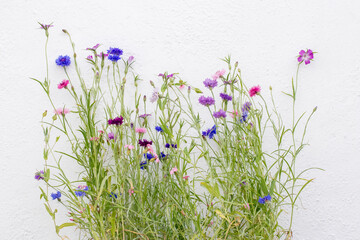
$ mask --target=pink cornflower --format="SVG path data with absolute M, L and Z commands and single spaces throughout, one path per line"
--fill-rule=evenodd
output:
M 105 54 L 102 52 L 96 56 L 101 57 L 105 56 L 104 57 L 104 58 L 108 56 L 110 54 Z
M 134 146 L 132 145 L 125 145 L 124 148 L 127 148 L 129 150 L 134 149 Z
M 70 112 L 70 110 L 65 108 L 59 108 L 55 110 L 55 114 L 58 115 L 64 115 Z
M 184 181 L 185 180 L 189 180 L 187 179 L 191 176 L 186 175 L 188 176 L 183 176 Z
M 136 127 L 135 132 L 140 133 L 146 133 L 147 132 L 146 128 L 137 128 Z
M 67 89 L 67 85 L 69 84 L 69 80 L 63 80 L 62 82 L 58 84 L 58 89 L 62 89 L 63 88 Z
M 89 139 L 91 140 L 89 141 L 96 141 L 100 139 L 97 137 L 93 137 Z
M 88 55 L 86 59 L 89 60 L 93 60 L 93 56 L 91 55 L 89 55 L 89 57 Z
M 172 175 L 179 170 L 175 167 L 170 170 L 170 175 Z
M 250 210 L 250 208 L 249 203 L 245 203 L 247 204 L 244 204 L 244 208 L 248 210 Z
M 309 61 L 313 59 L 313 54 L 312 50 L 308 49 L 306 52 L 303 50 L 302 49 L 299 53 L 298 62 L 300 62 L 300 63 L 304 61 L 305 61 L 305 65 L 309 64 L 311 62 Z
M 100 45 L 101 44 L 97 44 L 91 48 L 86 48 L 86 50 L 96 50 Z
M 185 85 L 180 85 L 179 88 L 181 90 L 183 90 L 185 87 Z
M 254 87 L 250 88 L 249 93 L 250 97 L 252 97 L 258 94 L 258 92 L 259 94 L 261 89 L 259 85 L 257 86 L 252 86 Z
M 228 114 L 232 117 L 230 118 L 236 118 L 236 115 L 237 117 L 239 113 L 237 112 L 239 111 L 234 111 L 231 113 Z
M 128 192 L 129 192 L 129 196 L 133 196 L 131 195 L 134 194 L 134 190 L 133 189 L 135 188 L 131 187 Z
M 152 145 L 148 144 L 147 143 L 147 148 L 149 153 L 150 153 L 154 156 L 156 164 L 157 163 L 161 162 L 160 161 L 158 156 L 153 149 Z
M 221 77 L 225 74 L 226 71 L 223 69 L 219 71 L 218 71 L 212 76 L 213 80 L 215 80 Z

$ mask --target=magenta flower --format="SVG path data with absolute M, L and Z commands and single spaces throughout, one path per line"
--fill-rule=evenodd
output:
M 118 125 L 118 126 L 122 125 L 123 121 L 123 117 L 121 116 L 119 117 L 117 117 L 113 119 L 109 119 L 108 122 L 109 125 Z
M 44 171 L 42 170 L 38 171 L 35 173 L 35 179 L 39 181 L 40 180 L 44 180 Z
M 128 192 L 129 192 L 129 196 L 133 196 L 131 195 L 134 194 L 134 189 L 135 188 L 131 187 Z
M 101 44 L 97 44 L 91 48 L 86 48 L 86 50 L 96 50 L 100 45 Z
M 250 97 L 252 97 L 258 94 L 259 94 L 261 89 L 259 85 L 257 86 L 252 86 L 254 87 L 250 88 L 249 93 Z
M 218 71 L 212 76 L 213 80 L 215 80 L 221 77 L 225 74 L 225 70 L 223 69 L 219 71 Z
M 308 49 L 306 52 L 303 50 L 302 49 L 299 53 L 298 62 L 300 62 L 300 63 L 304 61 L 305 61 L 305 65 L 309 64 L 311 62 L 309 61 L 313 59 L 313 54 L 312 50 Z
M 151 116 L 151 114 L 143 114 L 138 116 L 140 117 L 138 118 L 141 118 L 146 119 L 146 118 Z
M 139 139 L 138 144 L 143 147 L 147 147 L 149 143 L 151 145 L 152 145 L 152 141 L 149 141 L 145 139 L 140 140 L 142 139 Z
M 64 115 L 69 113 L 71 111 L 69 109 L 63 108 L 59 108 L 55 110 L 55 114 L 58 115 Z
M 231 113 L 229 113 L 231 117 L 231 118 L 235 118 L 239 115 L 238 111 L 235 111 L 235 110 Z
M 108 133 L 108 138 L 111 140 L 115 140 L 115 136 L 113 132 L 109 132 L 111 133 Z
M 128 59 L 128 63 L 131 63 L 134 59 L 133 55 L 132 57 L 131 55 Z
M 199 103 L 205 106 L 209 106 L 214 104 L 215 102 L 215 101 L 212 97 L 208 97 L 202 96 L 199 98 Z
M 58 84 L 58 89 L 60 89 L 65 88 L 66 90 L 68 83 L 69 85 L 69 80 L 63 80 L 62 82 Z
M 216 79 L 213 80 L 209 79 L 205 79 L 203 82 L 205 87 L 209 88 L 210 89 L 211 89 L 217 86 L 218 83 L 217 83 Z
M 226 112 L 224 110 L 220 109 L 218 112 L 214 112 L 213 115 L 215 118 L 226 118 Z
M 183 176 L 184 181 L 185 180 L 189 180 L 187 179 L 191 176 L 185 175 L 187 176 Z
M 89 60 L 93 60 L 93 56 L 91 55 L 89 55 L 89 57 L 88 55 L 86 59 Z
M 39 24 L 42 26 L 40 28 L 45 30 L 49 29 L 49 28 L 54 26 L 55 25 L 45 24 Z

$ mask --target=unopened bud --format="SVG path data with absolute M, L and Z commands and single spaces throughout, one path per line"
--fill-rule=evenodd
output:
M 191 91 L 191 86 L 188 86 L 188 93 L 192 92 Z
M 151 80 L 150 81 L 151 86 L 155 88 L 154 82 Z
M 269 86 L 270 91 L 272 91 L 272 86 Z
M 45 111 L 42 116 L 44 117 L 42 118 L 46 117 L 47 113 L 47 110 L 45 110 Z
M 196 88 L 194 88 L 195 92 L 198 93 L 203 93 L 200 89 Z
M 75 52 L 74 54 L 74 58 L 78 57 L 77 56 Z
M 146 101 L 146 95 L 144 95 L 143 100 L 145 103 Z
M 68 33 L 66 29 L 62 29 L 62 30 L 64 33 Z
M 235 62 L 235 68 L 239 67 L 238 66 L 238 62 Z

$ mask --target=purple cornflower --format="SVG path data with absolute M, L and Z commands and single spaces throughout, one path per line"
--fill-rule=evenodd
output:
M 208 139 L 212 139 L 216 133 L 216 126 L 215 124 L 212 128 L 202 132 L 202 136 L 206 137 L 207 136 L 210 138 Z
M 44 180 L 44 171 L 42 170 L 38 171 L 35 173 L 35 179 L 39 181 L 40 180 Z
M 156 126 L 155 129 L 155 130 L 159 132 L 163 132 L 163 130 L 160 126 Z
M 55 25 L 47 24 L 39 24 L 42 26 L 39 28 L 46 30 L 50 29 L 49 28 L 54 26 Z
M 166 76 L 168 77 L 166 78 L 172 78 L 174 74 L 170 74 Z
M 115 136 L 113 132 L 109 132 L 111 133 L 108 133 L 108 137 L 111 141 L 111 139 L 115 139 Z
M 306 52 L 303 50 L 302 49 L 299 53 L 298 60 L 298 62 L 302 63 L 301 62 L 305 61 L 305 65 L 309 64 L 311 62 L 309 61 L 313 59 L 313 54 L 312 50 L 308 49 Z
M 116 62 L 122 58 L 120 57 L 123 53 L 123 50 L 118 48 L 114 48 L 110 47 L 110 49 L 106 51 L 108 52 L 106 53 L 110 54 L 108 55 L 108 59 L 112 61 L 112 62 Z
M 205 106 L 209 106 L 214 104 L 215 102 L 215 101 L 212 97 L 208 97 L 202 96 L 199 98 L 199 103 Z
M 59 191 L 56 192 L 58 193 L 51 193 L 52 200 L 58 199 L 60 201 L 61 196 L 61 192 Z
M 169 155 L 162 153 L 164 152 L 161 152 L 159 158 L 161 159 L 159 160 L 163 160 Z
M 148 144 L 152 145 L 152 141 L 149 141 L 145 139 L 140 140 L 142 139 L 139 139 L 138 144 L 143 147 L 147 147 Z
M 154 89 L 154 93 L 153 91 L 152 95 L 150 99 L 150 103 L 151 102 L 153 103 L 157 101 L 159 97 L 159 93 L 157 89 Z
M 242 112 L 249 111 L 251 109 L 251 105 L 253 105 L 249 102 L 245 102 L 242 107 Z
M 242 123 L 246 122 L 248 115 L 248 111 L 244 111 L 242 114 L 241 118 L 240 119 L 240 123 Z
M 215 118 L 226 118 L 226 116 L 227 116 L 225 111 L 221 109 L 217 112 L 214 112 L 213 115 Z
M 231 101 L 232 100 L 232 96 L 228 95 L 224 93 L 220 93 L 220 97 L 225 101 Z
M 265 204 L 266 202 L 271 201 L 271 196 L 269 195 L 266 196 L 262 198 L 260 196 L 258 202 L 261 204 Z
M 147 161 L 145 160 L 146 161 L 141 161 L 140 164 L 140 169 L 144 170 L 147 166 Z
M 69 66 L 71 62 L 70 57 L 66 55 L 64 56 L 60 55 L 56 60 L 57 61 L 55 61 L 58 66 L 63 66 L 61 67 Z
M 86 48 L 86 50 L 96 50 L 100 45 L 101 44 L 97 44 L 91 48 Z
M 145 119 L 150 116 L 152 115 L 150 114 L 143 114 L 138 116 L 140 117 L 138 118 L 144 118 Z
M 212 80 L 208 78 L 207 79 L 206 78 L 204 82 L 203 80 L 203 82 L 205 86 L 206 87 L 210 89 L 211 89 L 217 86 L 217 80 Z
M 122 125 L 123 121 L 123 117 L 121 116 L 119 117 L 117 117 L 113 119 L 109 119 L 108 122 L 109 125 L 118 125 L 118 126 Z
M 75 191 L 75 195 L 79 197 L 82 197 L 86 196 L 86 192 L 84 191 L 88 191 L 88 186 L 84 186 L 80 185 L 76 188 L 79 189 Z

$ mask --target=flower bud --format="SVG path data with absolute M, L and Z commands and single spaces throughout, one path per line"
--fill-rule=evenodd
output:
M 151 86 L 155 88 L 154 82 L 151 80 L 150 81 Z
M 146 101 L 146 95 L 144 95 L 143 100 L 145 103 Z
M 66 29 L 62 29 L 62 30 L 64 33 L 68 33 Z

